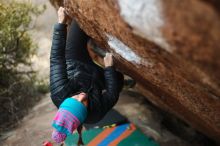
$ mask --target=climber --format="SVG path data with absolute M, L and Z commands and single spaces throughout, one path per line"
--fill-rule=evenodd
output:
M 124 76 L 120 72 L 116 71 L 113 65 L 113 55 L 110 53 L 106 53 L 104 60 L 105 67 L 103 68 L 93 62 L 86 48 L 89 38 L 78 25 L 74 19 L 68 29 L 68 36 L 67 33 L 67 15 L 64 8 L 60 7 L 58 11 L 58 23 L 54 25 L 53 39 L 52 43 L 50 61 L 50 85 L 51 99 L 58 109 L 58 110 L 52 124 L 55 129 L 52 134 L 52 139 L 58 143 L 62 142 L 70 134 L 76 129 L 80 131 L 82 123 L 95 123 L 101 120 L 105 115 L 116 103 L 119 97 L 119 94 L 123 87 Z

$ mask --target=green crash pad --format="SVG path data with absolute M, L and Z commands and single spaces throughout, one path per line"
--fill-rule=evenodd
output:
M 83 131 L 82 134 L 83 141 L 84 145 L 91 146 L 159 146 L 159 144 L 158 144 L 152 139 L 143 134 L 139 129 L 137 129 L 135 125 L 131 123 L 120 124 L 122 125 L 120 125 L 106 128 L 93 128 L 86 130 Z M 76 133 L 73 134 L 67 137 L 67 139 L 65 141 L 66 146 L 76 146 L 78 139 L 78 134 Z

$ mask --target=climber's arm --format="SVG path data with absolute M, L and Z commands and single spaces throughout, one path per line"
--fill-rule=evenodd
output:
M 50 59 L 50 87 L 51 95 L 52 99 L 56 106 L 58 105 L 58 101 L 54 99 L 56 98 L 57 100 L 58 95 L 57 95 L 62 89 L 64 85 L 64 84 L 68 82 L 67 75 L 65 57 L 65 51 L 66 41 L 67 29 L 67 25 L 62 23 L 61 22 L 62 19 L 59 19 L 59 18 L 63 18 L 62 13 L 62 9 L 59 9 L 58 12 L 58 19 L 58 23 L 54 25 L 53 37 L 51 50 Z
M 64 101 L 67 96 L 67 93 L 70 93 L 72 89 L 73 91 L 74 89 L 75 84 L 74 83 L 74 79 L 69 80 L 67 77 L 66 63 L 65 56 L 66 37 L 67 33 L 67 26 L 68 25 L 64 24 L 65 20 L 64 8 L 61 7 L 58 11 L 58 22 L 54 27 L 53 37 L 51 50 L 50 59 L 50 88 L 51 96 L 52 100 L 57 107 Z
M 117 102 L 119 97 L 120 89 L 119 91 L 120 86 L 119 88 L 120 81 L 118 80 L 117 73 L 113 65 L 113 57 L 111 53 L 107 53 L 104 59 L 105 69 L 104 68 L 105 85 L 106 90 L 102 93 L 102 98 L 103 100 L 101 101 L 103 106 L 102 108 L 102 112 L 101 114 L 102 116 L 106 114 Z
M 119 96 L 120 91 L 123 81 L 119 81 L 119 79 L 117 75 L 117 71 L 115 69 L 113 65 L 112 54 L 108 53 L 104 59 L 105 67 L 104 72 L 105 80 L 105 84 L 106 90 L 102 93 L 100 98 L 96 100 L 96 97 L 89 101 L 89 110 L 91 113 L 91 117 L 88 117 L 90 121 L 95 122 L 97 122 L 102 119 L 111 108 L 117 103 Z M 123 78 L 120 79 L 123 80 Z

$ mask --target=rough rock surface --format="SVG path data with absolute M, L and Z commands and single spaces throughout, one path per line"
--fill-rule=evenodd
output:
M 220 55 L 220 27 L 219 7 L 214 4 L 219 3 L 214 0 L 209 2 L 204 0 L 188 0 L 182 1 L 170 0 L 169 2 L 161 0 L 95 0 L 64 0 L 64 5 L 67 9 L 69 15 L 76 18 L 82 28 L 87 33 L 103 48 L 110 52 L 114 53 L 115 62 L 118 69 L 136 80 L 141 85 L 142 91 L 148 98 L 152 102 L 159 107 L 175 115 L 206 135 L 219 141 L 220 137 Z

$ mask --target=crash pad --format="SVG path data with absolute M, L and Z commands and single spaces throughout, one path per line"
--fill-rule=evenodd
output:
M 112 109 L 101 121 L 95 124 L 91 125 L 85 124 L 85 130 L 82 131 L 82 137 L 84 145 L 89 146 L 157 146 L 160 144 L 158 144 L 151 138 L 147 136 L 138 129 L 134 124 L 130 122 L 122 115 L 118 112 L 116 110 Z M 68 136 L 66 140 L 65 141 L 66 146 L 76 146 L 79 138 L 78 133 L 73 133 L 72 135 Z

